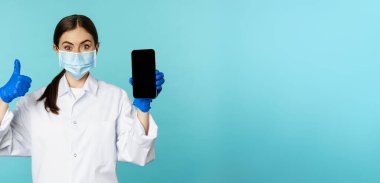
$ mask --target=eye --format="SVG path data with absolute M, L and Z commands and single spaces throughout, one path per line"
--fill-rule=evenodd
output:
M 71 47 L 69 46 L 64 46 L 64 50 L 69 51 L 71 50 Z
M 85 46 L 84 44 L 84 47 L 86 50 L 90 48 L 90 45 L 86 44 Z

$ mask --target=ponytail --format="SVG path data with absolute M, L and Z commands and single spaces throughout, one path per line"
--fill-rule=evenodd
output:
M 58 92 L 59 82 L 60 80 L 63 76 L 65 72 L 64 68 L 52 81 L 46 88 L 44 92 L 41 97 L 37 100 L 37 102 L 41 101 L 45 99 L 44 103 L 45 109 L 48 113 L 50 109 L 50 111 L 55 114 L 58 115 L 59 108 L 56 103 L 57 101 Z

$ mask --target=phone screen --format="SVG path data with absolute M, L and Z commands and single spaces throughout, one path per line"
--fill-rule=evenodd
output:
M 133 50 L 132 53 L 132 67 L 133 89 L 133 94 L 134 98 L 148 98 L 152 99 L 156 97 L 157 95 L 156 85 L 155 70 L 155 51 L 152 49 L 144 49 L 142 50 Z

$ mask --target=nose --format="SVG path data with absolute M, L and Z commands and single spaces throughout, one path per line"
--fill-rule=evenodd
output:
M 80 52 L 80 47 L 79 46 L 77 47 L 73 50 L 73 52 L 78 53 Z

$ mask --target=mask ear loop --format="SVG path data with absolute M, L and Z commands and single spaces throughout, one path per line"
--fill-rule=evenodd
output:
M 63 63 L 62 52 L 61 54 L 60 50 L 58 50 L 59 64 L 60 67 L 63 67 Z
M 98 51 L 94 50 L 94 55 L 93 53 L 94 57 L 94 67 L 96 67 L 97 57 L 97 52 Z
M 62 67 L 62 55 L 58 46 L 56 46 L 56 48 L 58 52 L 59 66 Z

